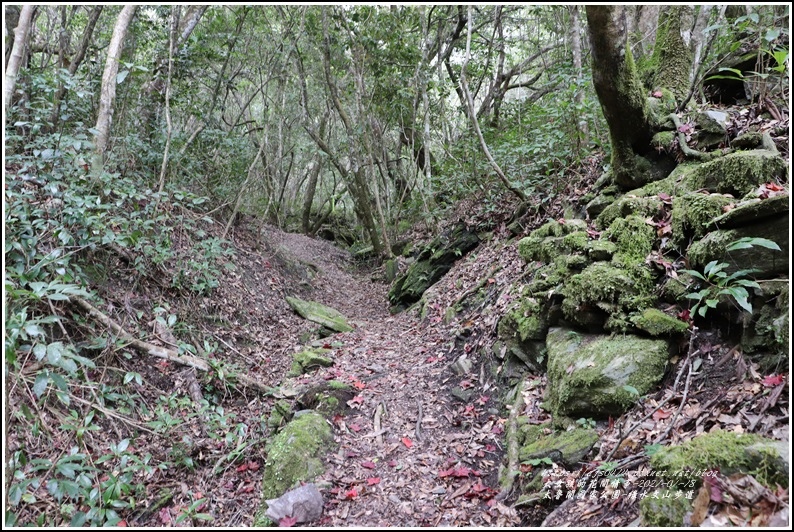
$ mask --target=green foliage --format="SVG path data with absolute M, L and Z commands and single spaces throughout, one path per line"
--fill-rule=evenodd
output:
M 695 301 L 695 305 L 691 309 L 693 313 L 705 317 L 708 309 L 717 307 L 721 296 L 730 296 L 745 312 L 752 313 L 753 309 L 749 301 L 748 288 L 760 288 L 756 281 L 746 278 L 759 270 L 755 269 L 749 269 L 739 270 L 729 275 L 725 270 L 731 265 L 713 260 L 704 267 L 703 273 L 693 270 L 685 269 L 680 271 L 687 273 L 700 280 L 705 286 L 696 292 L 690 293 L 686 297 Z M 779 247 L 775 242 L 762 238 L 745 237 L 733 242 L 726 247 L 726 251 L 730 251 L 758 246 L 780 251 Z

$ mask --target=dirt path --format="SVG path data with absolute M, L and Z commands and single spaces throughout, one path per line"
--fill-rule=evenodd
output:
M 354 331 L 325 339 L 334 347 L 335 365 L 306 378 L 308 383 L 332 378 L 351 383 L 359 393 L 348 403 L 349 411 L 333 420 L 337 447 L 327 458 L 327 471 L 318 479 L 325 501 L 325 514 L 319 525 L 331 526 L 506 526 L 518 524 L 514 512 L 493 499 L 498 491 L 496 471 L 502 455 L 501 443 L 505 420 L 498 415 L 496 402 L 487 395 L 488 384 L 474 376 L 462 381 L 450 370 L 452 342 L 447 332 L 406 312 L 393 317 L 388 314 L 387 286 L 355 273 L 346 255 L 329 244 L 300 235 L 272 231 L 264 237 L 286 255 L 317 268 L 312 298 L 342 311 L 356 327 Z M 473 394 L 467 402 L 453 399 L 448 389 L 454 384 Z

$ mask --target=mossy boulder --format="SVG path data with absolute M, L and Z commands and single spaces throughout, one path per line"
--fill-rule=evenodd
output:
M 726 229 L 730 229 L 753 224 L 765 219 L 778 217 L 789 212 L 789 206 L 790 196 L 786 194 L 763 199 L 756 197 L 746 198 L 736 204 L 734 208 L 725 213 L 713 218 L 708 225 L 708 230 Z
M 292 366 L 288 374 L 292 378 L 303 374 L 320 367 L 329 367 L 333 365 L 333 360 L 322 355 L 331 351 L 327 349 L 306 349 L 292 355 L 293 361 Z
M 540 372 L 545 368 L 546 351 L 545 346 L 545 338 L 549 325 L 549 299 L 541 295 L 537 297 L 527 295 L 518 299 L 508 310 L 499 322 L 497 330 L 499 338 L 503 341 L 507 352 L 521 360 L 533 371 Z
M 754 289 L 750 299 L 753 310 L 752 315 L 745 315 L 742 332 L 741 343 L 742 351 L 759 364 L 761 372 L 765 374 L 775 373 L 788 366 L 789 350 L 788 345 L 790 328 L 789 323 L 789 280 L 779 280 L 759 281 L 759 289 Z
M 759 270 L 754 275 L 760 278 L 769 278 L 789 272 L 789 216 L 779 216 L 754 224 L 734 229 L 713 231 L 690 246 L 687 255 L 691 267 L 701 272 L 705 265 L 714 260 L 728 264 L 726 271 L 730 273 L 746 269 L 754 269 Z M 730 251 L 726 251 L 727 245 L 742 238 L 763 238 L 773 241 L 780 247 L 780 251 L 759 246 Z
M 625 265 L 632 265 L 643 264 L 653 248 L 656 237 L 656 231 L 647 223 L 645 218 L 635 215 L 630 215 L 626 217 L 615 219 L 601 236 L 615 243 L 617 247 L 613 262 Z
M 642 264 L 627 267 L 605 262 L 596 262 L 586 268 L 580 273 L 573 275 L 565 282 L 561 292 L 564 297 L 561 309 L 565 319 L 591 332 L 599 332 L 604 329 L 616 331 L 625 331 L 630 325 L 625 321 L 629 314 L 654 305 L 656 297 L 653 292 L 654 285 L 650 270 Z
M 586 251 L 588 240 L 588 236 L 586 232 L 587 226 L 585 221 L 577 219 L 568 220 L 551 220 L 544 224 L 518 243 L 518 253 L 527 262 L 539 261 L 544 262 L 552 262 L 555 257 L 561 254 L 568 254 L 576 252 L 582 253 Z
M 549 431 L 550 424 L 529 426 L 521 432 L 523 437 L 520 443 L 519 460 L 523 462 L 530 460 L 548 458 L 569 468 L 574 468 L 578 466 L 580 461 L 584 459 L 598 440 L 598 434 L 594 429 L 576 428 L 565 431 Z
M 297 408 L 315 410 L 329 419 L 338 414 L 342 414 L 348 410 L 347 402 L 351 400 L 355 397 L 356 393 L 351 386 L 341 381 L 335 380 L 329 380 L 313 386 L 301 391 L 296 398 L 296 402 Z
M 458 225 L 448 232 L 439 236 L 421 250 L 417 256 L 415 262 L 402 274 L 397 277 L 388 294 L 393 312 L 398 312 L 420 300 L 425 291 L 443 277 L 452 267 L 457 260 L 477 246 L 480 240 L 477 235 L 471 232 L 464 225 Z
M 723 209 L 736 201 L 733 197 L 720 194 L 713 194 L 697 192 L 691 192 L 678 197 L 674 198 L 671 218 L 672 234 L 671 238 L 673 245 L 679 248 L 685 248 L 689 238 L 700 239 L 708 232 L 713 220 L 724 214 Z
M 265 447 L 267 457 L 263 473 L 262 490 L 263 499 L 275 499 L 300 482 L 311 480 L 323 472 L 323 463 L 320 455 L 333 441 L 331 428 L 325 418 L 317 413 L 311 412 L 295 419 L 285 426 Z
M 546 341 L 548 356 L 547 368 L 548 384 L 546 391 L 546 404 L 554 416 L 605 418 L 609 416 L 618 417 L 639 400 L 634 390 L 641 396 L 649 392 L 663 377 L 669 355 L 669 347 L 666 341 L 628 335 L 612 337 L 582 334 L 571 329 L 558 327 L 550 329 Z
M 630 216 L 637 216 L 643 218 L 651 218 L 660 214 L 664 211 L 664 201 L 656 195 L 648 196 L 639 196 L 632 193 L 628 193 L 606 208 L 595 220 L 596 227 L 602 230 L 610 226 L 616 219 L 623 218 Z
M 293 310 L 305 319 L 321 325 L 335 332 L 346 332 L 354 330 L 347 322 L 346 318 L 336 310 L 332 308 L 313 301 L 306 301 L 295 297 L 287 296 L 286 300 Z
M 693 510 L 692 500 L 682 496 L 678 498 L 673 497 L 667 498 L 655 498 L 652 496 L 646 496 L 640 500 L 640 526 L 645 527 L 657 528 L 668 527 L 684 527 L 685 515 Z
M 645 310 L 641 313 L 632 317 L 631 320 L 635 327 L 653 337 L 674 337 L 683 335 L 688 329 L 688 324 L 655 308 L 651 308 Z

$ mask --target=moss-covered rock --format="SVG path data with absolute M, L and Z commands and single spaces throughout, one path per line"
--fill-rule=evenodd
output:
M 692 244 L 689 249 L 687 255 L 691 268 L 701 271 L 705 265 L 714 260 L 729 264 L 725 271 L 732 273 L 738 270 L 751 269 L 759 270 L 755 275 L 760 278 L 768 278 L 788 272 L 789 266 L 789 220 L 787 216 L 779 216 L 762 222 L 734 229 L 713 231 L 708 234 L 702 239 Z M 730 251 L 725 251 L 728 245 L 741 238 L 757 238 L 763 238 L 773 241 L 780 247 L 780 251 L 758 246 Z
M 539 261 L 546 262 L 552 262 L 555 257 L 561 254 L 568 254 L 577 252 L 581 253 L 585 252 L 588 244 L 587 225 L 583 220 L 573 219 L 558 221 L 552 219 L 534 231 L 530 235 L 519 241 L 518 246 L 519 255 L 527 262 Z
M 651 142 L 651 146 L 660 151 L 672 152 L 674 143 L 677 142 L 676 133 L 673 131 L 660 131 L 653 136 Z
M 671 240 L 674 247 L 685 248 L 690 238 L 700 239 L 708 232 L 708 228 L 714 219 L 722 215 L 725 207 L 736 201 L 733 197 L 717 194 L 693 192 L 674 198 L 671 218 L 672 234 Z
M 674 480 L 683 486 L 691 480 L 693 476 L 682 475 L 682 472 L 717 470 L 724 476 L 740 473 L 751 474 L 763 485 L 774 489 L 777 483 L 786 488 L 789 484 L 788 471 L 781 458 L 775 441 L 753 434 L 741 434 L 720 430 L 709 433 L 702 434 L 680 445 L 664 447 L 652 456 L 650 464 L 655 471 L 661 472 L 669 480 Z M 695 479 L 699 486 L 700 477 L 695 475 Z
M 632 317 L 631 322 L 640 330 L 645 332 L 653 337 L 671 337 L 683 335 L 688 329 L 688 324 L 655 308 L 645 310 L 640 314 Z
M 301 316 L 306 319 L 336 332 L 347 332 L 353 330 L 343 315 L 334 309 L 313 301 L 307 301 L 294 297 L 287 296 L 286 300 L 291 307 Z
M 517 300 L 508 310 L 499 322 L 497 330 L 499 338 L 503 341 L 507 352 L 518 358 L 534 371 L 542 371 L 545 366 L 545 336 L 549 326 L 548 319 L 548 299 L 542 296 L 535 297 L 527 295 Z
M 746 315 L 743 325 L 741 343 L 742 351 L 759 364 L 760 371 L 765 374 L 775 373 L 788 366 L 789 350 L 788 344 L 789 338 L 789 280 L 772 280 L 759 282 L 760 289 L 754 289 L 750 299 L 753 309 L 752 315 Z
M 618 246 L 613 261 L 624 265 L 635 265 L 644 263 L 647 256 L 652 251 L 656 236 L 654 229 L 646 222 L 645 218 L 635 215 L 631 215 L 624 218 L 617 219 L 611 223 L 608 229 L 603 233 L 602 237 L 611 240 Z
M 712 192 L 732 194 L 737 197 L 742 197 L 764 183 L 776 180 L 787 180 L 788 164 L 778 153 L 768 150 L 751 150 L 735 152 L 698 166 L 689 178 L 689 190 L 697 190 L 703 188 Z
M 789 212 L 789 206 L 790 196 L 786 194 L 763 199 L 755 197 L 746 198 L 736 204 L 734 208 L 725 213 L 713 218 L 711 222 L 708 226 L 708 230 L 727 229 L 731 229 L 755 223 L 765 219 L 778 217 Z
M 584 459 L 598 440 L 598 434 L 594 429 L 576 428 L 570 430 L 553 432 L 548 435 L 543 434 L 541 426 L 534 426 L 541 430 L 530 430 L 525 433 L 525 437 L 519 450 L 519 460 L 523 462 L 534 459 L 550 458 L 552 461 L 560 463 L 570 468 L 578 467 L 580 461 Z
M 290 402 L 282 399 L 275 402 L 267 421 L 268 427 L 274 432 L 278 431 L 283 426 L 291 420 L 292 416 L 292 406 Z
M 642 265 L 635 265 L 631 267 L 618 266 L 613 263 L 597 262 L 584 269 L 581 273 L 573 275 L 564 284 L 561 292 L 565 299 L 562 303 L 562 313 L 567 320 L 592 332 L 598 332 L 607 326 L 607 322 L 612 318 L 608 330 L 625 331 L 628 323 L 622 324 L 621 319 L 625 320 L 628 315 L 641 309 L 653 306 L 656 298 L 653 292 L 654 285 L 649 269 Z
M 330 419 L 336 414 L 341 414 L 347 411 L 347 402 L 354 398 L 356 394 L 352 387 L 343 382 L 336 380 L 329 380 L 309 388 L 301 392 L 296 399 L 297 407 L 304 409 L 313 409 Z
M 331 351 L 326 349 L 306 349 L 292 355 L 293 359 L 292 366 L 287 376 L 294 377 L 303 374 L 313 369 L 321 367 L 329 367 L 333 365 L 333 360 L 322 355 Z
M 698 280 L 688 273 L 679 271 L 675 277 L 668 277 L 661 286 L 661 298 L 668 303 L 687 304 L 692 302 L 687 297 L 687 295 L 696 291 Z
M 403 310 L 414 303 L 420 300 L 425 291 L 447 273 L 458 259 L 476 247 L 479 242 L 478 236 L 470 231 L 463 225 L 458 225 L 450 231 L 439 236 L 421 250 L 413 264 L 402 274 L 397 277 L 389 292 L 389 300 L 392 306 L 392 312 Z
M 587 251 L 589 258 L 593 261 L 607 261 L 611 260 L 617 251 L 617 245 L 609 240 L 603 239 L 600 239 L 591 241 Z
M 664 211 L 664 202 L 656 194 L 649 196 L 639 196 L 632 193 L 628 193 L 608 207 L 596 218 L 595 222 L 597 227 L 602 230 L 610 226 L 616 219 L 631 216 L 637 216 L 644 219 L 651 218 L 660 214 Z
M 263 499 L 274 499 L 295 486 L 298 482 L 310 480 L 322 473 L 323 467 L 320 454 L 332 441 L 332 430 L 324 417 L 316 413 L 309 413 L 292 421 L 265 446 L 267 457 L 262 478 L 262 491 Z
M 638 400 L 633 390 L 644 396 L 663 377 L 669 354 L 667 341 L 642 338 L 631 335 L 612 337 L 597 335 L 584 335 L 567 328 L 551 328 L 547 336 L 548 361 L 547 365 L 548 385 L 546 391 L 546 403 L 554 416 L 605 418 L 609 416 L 618 417 Z

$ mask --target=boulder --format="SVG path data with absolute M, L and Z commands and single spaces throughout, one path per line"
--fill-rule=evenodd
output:
M 558 327 L 549 329 L 546 341 L 548 356 L 547 368 L 548 384 L 546 391 L 546 405 L 554 416 L 585 417 L 597 418 L 618 417 L 627 410 L 642 396 L 649 392 L 663 377 L 669 355 L 669 347 L 667 341 L 643 338 L 633 335 L 611 336 L 581 334 L 571 329 Z
M 451 231 L 436 238 L 419 253 L 414 263 L 402 274 L 397 277 L 389 292 L 389 298 L 393 312 L 398 312 L 419 301 L 425 291 L 447 273 L 458 259 L 476 247 L 479 242 L 477 235 L 467 230 L 465 226 L 459 224 Z
M 333 365 L 333 360 L 322 355 L 331 351 L 327 349 L 306 349 L 297 353 L 293 354 L 293 364 L 287 376 L 294 377 L 304 374 L 313 369 L 321 367 L 329 367 Z
M 287 492 L 277 499 L 272 499 L 264 501 L 268 507 L 265 515 L 277 524 L 282 518 L 289 517 L 296 519 L 296 523 L 304 523 L 314 521 L 321 517 L 323 508 L 323 498 L 315 484 L 309 483 Z
M 336 310 L 316 302 L 311 301 L 307 301 L 294 297 L 287 296 L 286 301 L 299 315 L 308 320 L 321 325 L 335 332 L 346 332 L 354 330 L 347 322 L 346 318 Z
M 580 428 L 575 428 L 565 431 L 552 431 L 545 435 L 547 425 L 529 425 L 520 433 L 523 437 L 519 451 L 519 460 L 523 462 L 534 459 L 550 458 L 554 462 L 560 463 L 569 468 L 577 468 L 598 440 L 598 434 L 594 429 Z
M 708 224 L 708 230 L 727 229 L 731 229 L 755 223 L 765 219 L 778 217 L 789 212 L 789 205 L 790 197 L 787 193 L 763 199 L 759 198 L 750 198 L 737 203 L 733 209 L 712 219 Z
M 749 300 L 753 309 L 752 315 L 745 315 L 742 330 L 741 344 L 742 352 L 746 354 L 753 360 L 759 363 L 759 370 L 764 374 L 776 373 L 788 367 L 789 357 L 789 280 L 780 280 L 759 281 L 760 288 L 753 289 Z
M 265 447 L 267 458 L 264 469 L 262 482 L 263 496 L 264 500 L 276 498 L 300 482 L 311 480 L 323 472 L 321 453 L 333 440 L 330 426 L 324 417 L 318 413 L 310 412 L 309 414 L 298 417 L 286 425 Z
M 728 264 L 726 271 L 730 273 L 746 269 L 755 269 L 759 271 L 753 275 L 759 278 L 769 278 L 789 272 L 789 220 L 787 215 L 767 219 L 761 222 L 733 229 L 713 231 L 690 246 L 687 255 L 691 268 L 702 272 L 705 265 L 714 260 Z M 727 245 L 742 238 L 763 238 L 773 241 L 780 247 L 780 251 L 758 246 L 730 251 L 726 251 Z

